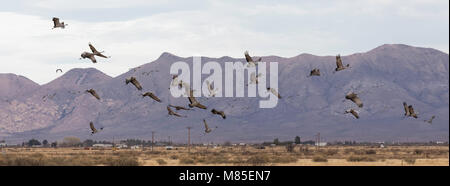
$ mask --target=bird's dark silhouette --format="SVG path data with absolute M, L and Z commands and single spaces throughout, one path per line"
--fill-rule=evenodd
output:
M 130 77 L 130 78 L 125 80 L 126 85 L 127 84 L 131 82 L 138 90 L 142 90 L 142 87 L 135 77 Z
M 345 98 L 350 100 L 356 104 L 357 104 L 358 107 L 363 107 L 363 103 L 360 98 L 359 98 L 357 94 L 353 93 L 350 93 L 346 95 Z
M 79 59 L 83 59 L 88 58 L 94 63 L 98 62 L 97 61 L 95 57 L 96 56 L 102 57 L 104 58 L 108 58 L 111 56 L 106 56 L 102 54 L 104 51 L 101 52 L 97 51 L 91 43 L 89 43 L 89 46 L 92 52 L 93 53 L 88 52 L 84 52 L 81 54 L 81 58 Z
M 153 99 L 158 102 L 161 102 L 161 100 L 155 95 L 151 92 L 145 92 L 147 93 L 141 95 L 144 97 L 146 97 L 147 96 Z
M 226 119 L 226 116 L 224 112 L 223 111 L 219 111 L 215 109 L 213 109 L 210 111 L 214 114 L 220 115 L 223 119 Z
M 198 102 L 193 95 L 193 90 L 190 90 L 190 93 L 188 98 L 190 102 L 189 107 L 197 107 L 201 109 L 207 109 L 207 107 Z
M 98 95 L 94 89 L 90 89 L 85 91 L 88 93 L 89 93 L 97 99 L 100 100 L 100 96 Z
M 65 22 L 60 22 L 59 18 L 55 17 L 54 16 L 52 20 L 54 24 L 54 25 L 52 29 L 59 28 L 60 28 L 64 29 L 68 24 L 63 23 Z

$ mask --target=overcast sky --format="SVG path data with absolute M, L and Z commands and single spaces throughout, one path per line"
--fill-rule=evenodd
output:
M 291 0 L 281 1 L 259 0 L 228 0 L 224 1 L 202 0 L 183 0 L 166 2 L 166 0 L 98 0 L 23 0 L 7 1 L 1 0 L 0 21 L 2 25 L 0 31 L 0 73 L 13 73 L 25 76 L 40 84 L 46 83 L 62 75 L 54 73 L 57 67 L 66 71 L 76 67 L 94 67 L 114 77 L 132 68 L 157 59 L 163 51 L 184 57 L 198 55 L 213 57 L 229 56 L 234 57 L 243 57 L 244 50 L 249 50 L 251 55 L 273 55 L 290 57 L 305 53 L 317 55 L 346 55 L 358 52 L 365 52 L 383 44 L 405 44 L 423 47 L 430 47 L 449 53 L 449 0 L 325 0 L 303 1 Z M 92 64 L 88 59 L 78 60 L 82 51 L 89 51 L 88 42 L 93 43 L 98 50 L 105 50 L 105 55 L 112 55 L 110 59 L 98 59 L 98 64 Z M 53 25 L 51 18 L 58 17 L 68 25 L 65 29 L 51 29 Z

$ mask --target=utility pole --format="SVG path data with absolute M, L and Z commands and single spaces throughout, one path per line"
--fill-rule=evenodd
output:
M 168 135 L 168 145 L 171 145 L 170 135 L 169 137 Z
M 153 151 L 154 139 L 154 133 L 156 132 L 152 131 L 152 138 L 151 151 Z
M 321 132 L 317 133 L 316 138 L 316 142 L 317 146 L 316 144 L 316 149 L 319 149 L 320 145 L 320 133 Z
M 190 131 L 191 127 L 187 127 L 188 131 L 188 153 L 190 153 Z

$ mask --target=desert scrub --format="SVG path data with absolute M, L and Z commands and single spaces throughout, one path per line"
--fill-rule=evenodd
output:
M 405 158 L 404 161 L 408 164 L 412 164 L 410 165 L 415 164 L 416 160 L 415 158 Z
M 193 158 L 187 157 L 182 157 L 184 158 L 180 158 L 179 161 L 180 164 L 195 164 L 195 162 Z
M 118 157 L 110 157 L 106 158 L 104 163 L 109 166 L 139 166 L 139 162 L 137 157 L 133 156 L 120 156 Z
M 349 162 L 375 162 L 376 160 L 374 158 L 365 156 L 351 156 L 346 159 Z
M 314 156 L 312 160 L 314 162 L 328 162 L 328 159 L 324 156 Z
M 157 159 L 156 162 L 160 165 L 165 165 L 168 163 L 162 159 Z
M 275 163 L 290 163 L 298 161 L 296 160 L 298 159 L 292 156 L 274 156 L 273 158 L 272 156 L 272 161 L 270 162 Z
M 365 154 L 370 155 L 376 154 L 377 153 L 376 150 L 367 150 L 366 149 Z
M 255 165 L 262 165 L 266 164 L 270 162 L 270 158 L 266 156 L 262 155 L 254 155 L 247 159 L 246 163 L 248 164 Z
M 178 156 L 176 155 L 171 155 L 169 158 L 173 160 L 177 160 L 178 158 Z

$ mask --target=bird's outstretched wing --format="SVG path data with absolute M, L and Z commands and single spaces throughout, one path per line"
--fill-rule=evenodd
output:
M 247 62 L 254 62 L 250 55 L 249 55 L 248 51 L 244 51 L 246 52 L 244 54 Z
M 153 99 L 158 102 L 162 102 L 161 101 L 157 96 L 152 93 L 151 92 L 149 96 Z
M 89 46 L 91 50 L 94 54 L 101 53 L 97 51 L 94 46 L 90 43 L 89 42 Z
M 94 126 L 93 122 L 90 122 L 90 127 L 93 133 L 96 133 L 97 131 L 97 130 Z

